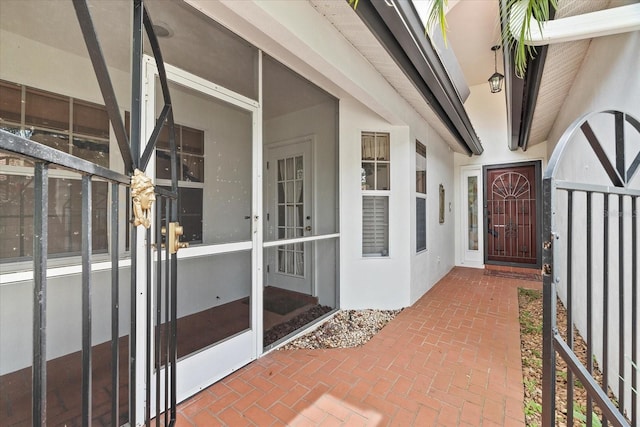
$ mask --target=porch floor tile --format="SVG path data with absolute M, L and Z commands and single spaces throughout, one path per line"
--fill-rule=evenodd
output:
M 540 282 L 484 274 L 484 270 L 456 267 L 411 307 L 405 309 L 365 346 L 350 349 L 273 351 L 182 403 L 178 407 L 177 426 L 209 426 L 213 425 L 248 426 L 388 426 L 524 426 L 523 397 L 517 291 L 518 287 L 541 288 Z

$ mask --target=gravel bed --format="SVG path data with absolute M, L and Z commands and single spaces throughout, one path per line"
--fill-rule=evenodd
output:
M 334 316 L 319 327 L 305 335 L 300 337 L 280 348 L 284 350 L 295 349 L 313 349 L 346 348 L 361 346 L 368 341 L 402 310 L 368 310 L 352 310 L 340 311 Z

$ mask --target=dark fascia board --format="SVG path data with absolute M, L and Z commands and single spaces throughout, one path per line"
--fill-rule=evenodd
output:
M 507 87 L 507 120 L 510 132 L 509 149 L 515 151 L 520 147 L 525 152 L 528 145 L 532 123 L 545 64 L 548 48 L 548 44 L 534 48 L 534 58 L 528 60 L 526 73 L 523 79 L 516 76 L 513 64 L 513 49 L 504 49 L 505 86 Z M 504 18 L 508 13 L 506 6 L 507 0 L 501 0 L 501 21 L 503 26 L 508 21 Z M 550 4 L 550 19 L 554 18 L 555 10 Z
M 548 45 L 537 47 L 535 57 L 529 64 L 524 81 L 522 116 L 518 142 L 518 146 L 525 152 L 528 145 L 531 128 L 541 82 L 548 49 Z
M 389 6 L 385 0 L 360 0 L 356 12 L 398 65 L 412 82 L 468 155 L 483 153 L 483 148 L 456 90 L 438 56 L 424 32 L 424 28 L 412 4 L 407 1 L 393 1 L 394 6 Z

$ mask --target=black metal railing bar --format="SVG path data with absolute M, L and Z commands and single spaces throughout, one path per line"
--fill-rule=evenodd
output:
M 0 129 L 0 149 L 22 155 L 32 160 L 59 165 L 80 173 L 99 177 L 105 180 L 122 184 L 129 185 L 130 181 L 130 177 L 98 165 L 94 163 L 45 145 L 8 132 Z
M 86 0 L 72 0 L 73 4 L 88 52 L 90 58 L 92 63 L 103 98 L 109 119 L 115 135 L 125 167 L 125 172 L 132 173 L 137 164 L 136 158 L 132 154 L 132 149 L 130 145 L 115 93 L 106 64 L 93 23 L 88 4 Z M 132 123 L 135 117 L 139 117 L 141 113 L 134 115 L 132 110 Z M 134 143 L 133 146 L 140 145 Z
M 48 210 L 48 165 L 52 164 L 64 167 L 82 175 L 81 300 L 82 322 L 82 380 L 81 425 L 92 425 L 92 280 L 91 276 L 92 246 L 92 180 L 97 178 L 111 182 L 111 386 L 111 425 L 120 426 L 119 335 L 119 322 L 120 310 L 118 249 L 119 245 L 119 189 L 130 184 L 130 175 L 136 167 L 146 168 L 155 147 L 160 131 L 166 122 L 169 126 L 172 190 L 157 189 L 157 193 L 168 198 L 165 203 L 166 221 L 177 221 L 177 159 L 173 115 L 166 72 L 151 20 L 141 0 L 133 0 L 133 35 L 131 141 L 129 141 L 106 64 L 86 0 L 72 0 L 76 14 L 124 165 L 124 174 L 109 169 L 28 139 L 0 130 L 0 149 L 24 156 L 35 162 L 34 171 L 34 281 L 32 419 L 34 426 L 47 424 L 46 318 L 48 229 L 46 218 Z M 157 281 L 154 286 L 151 273 L 151 244 L 146 246 L 148 335 L 146 343 L 148 367 L 146 375 L 147 391 L 145 406 L 145 423 L 150 421 L 150 376 L 154 366 L 156 374 L 156 420 L 160 420 L 160 408 L 165 407 L 164 425 L 174 425 L 176 418 L 176 374 L 177 258 L 166 249 L 166 262 L 158 262 Z M 142 27 L 146 30 L 157 66 L 165 105 L 144 152 L 140 158 L 142 67 Z M 136 307 L 137 231 L 131 226 L 130 250 L 131 254 L 131 313 L 129 339 L 129 425 L 136 425 L 136 386 L 137 311 Z M 165 339 L 156 331 L 155 366 L 151 364 L 151 320 L 154 291 L 156 296 L 157 312 L 156 322 L 161 321 L 163 303 L 165 308 Z M 160 390 L 160 364 L 165 354 L 164 393 Z M 151 243 L 151 230 L 146 230 L 146 241 Z M 165 277 L 164 302 L 162 292 L 162 281 Z M 160 244 L 161 238 L 156 234 L 156 244 Z M 165 405 L 160 405 L 162 395 Z
M 543 426 L 555 426 L 556 410 L 556 356 L 566 363 L 566 409 L 567 425 L 586 421 L 586 425 L 594 425 L 596 416 L 601 417 L 601 425 L 638 426 L 637 399 L 638 344 L 637 339 L 637 200 L 640 196 L 640 190 L 631 187 L 631 182 L 640 166 L 640 149 L 627 169 L 626 155 L 637 147 L 626 147 L 626 132 L 634 130 L 640 133 L 640 121 L 617 110 L 586 114 L 574 122 L 560 140 L 550 160 L 543 183 L 544 199 L 544 243 L 543 294 L 544 304 L 543 329 Z M 566 147 L 579 132 L 576 144 L 586 141 L 610 183 L 590 183 L 559 179 L 556 175 Z M 574 346 L 578 337 L 573 332 L 577 320 L 585 330 L 586 360 L 582 361 L 576 355 Z M 580 384 L 586 391 L 586 412 L 582 421 L 576 418 L 583 408 L 574 406 L 575 388 Z M 558 330 L 556 303 L 565 303 L 567 328 L 564 338 Z M 603 138 L 602 123 L 613 123 L 613 138 Z M 574 274 L 574 262 L 580 262 L 584 257 L 586 276 Z M 605 115 L 597 126 L 592 128 L 591 118 L 598 114 Z M 596 379 L 596 351 L 599 359 L 599 379 Z M 585 205 L 576 205 L 577 195 Z M 558 286 L 565 291 L 564 297 L 558 293 Z M 586 304 L 577 302 L 585 296 Z M 587 228 L 576 229 L 576 223 Z M 582 282 L 575 282 L 578 275 Z
M 91 221 L 92 217 L 91 210 L 92 205 L 91 182 L 91 177 L 85 174 L 82 178 L 82 226 L 81 230 L 82 234 L 82 318 L 82 424 L 86 426 L 91 425 L 92 421 L 92 310 L 92 298 L 91 258 L 92 246 L 92 230 Z
M 566 280 L 567 286 L 566 308 L 567 318 L 567 325 L 573 325 L 573 275 L 571 257 L 568 256 L 567 269 L 567 276 Z M 568 191 L 567 198 L 567 253 L 572 254 L 573 234 L 573 191 Z M 573 395 L 573 371 L 568 368 L 567 377 L 567 425 L 573 426 L 573 412 L 574 408 Z M 573 327 L 568 326 L 566 332 L 566 340 L 572 353 L 574 349 Z
M 48 210 L 48 165 L 38 161 L 35 165 L 34 178 L 34 208 L 33 267 L 34 271 L 33 340 L 32 409 L 32 425 L 46 425 L 47 421 L 46 410 L 47 404 L 46 329 L 47 276 L 46 278 L 48 246 L 48 222 L 45 217 Z
M 120 365 L 120 361 L 119 354 L 120 350 L 119 333 L 120 300 L 119 291 L 119 259 L 118 255 L 119 251 L 119 184 L 113 183 L 111 187 L 111 267 L 111 357 L 111 382 L 112 392 L 111 413 L 112 425 L 118 425 L 120 416 L 120 383 L 119 379 Z

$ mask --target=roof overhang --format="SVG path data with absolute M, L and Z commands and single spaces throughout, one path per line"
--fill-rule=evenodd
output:
M 424 27 L 412 3 L 394 0 L 382 1 L 361 0 L 356 10 L 358 15 L 413 84 L 466 153 L 480 155 L 483 151 L 483 147 L 472 125 L 457 91 L 438 54 L 425 34 Z

